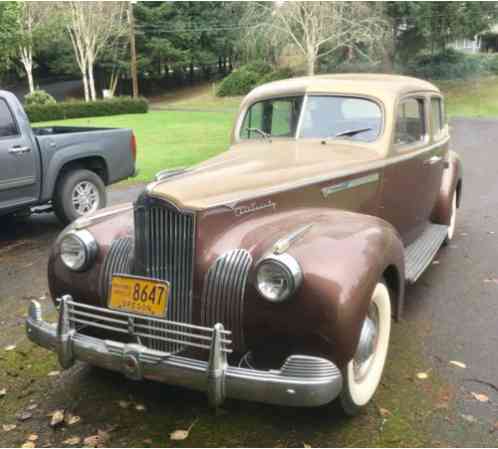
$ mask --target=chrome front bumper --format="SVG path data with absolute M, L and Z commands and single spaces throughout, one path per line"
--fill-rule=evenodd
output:
M 43 321 L 41 306 L 37 301 L 31 301 L 26 325 L 28 337 L 35 343 L 58 354 L 59 362 L 63 368 L 68 368 L 77 360 L 121 373 L 134 380 L 148 379 L 206 392 L 211 405 L 218 406 L 227 398 L 232 398 L 280 405 L 309 407 L 322 405 L 330 402 L 340 393 L 342 386 L 342 376 L 340 370 L 328 360 L 322 358 L 299 355 L 293 355 L 288 358 L 279 370 L 264 371 L 231 366 L 227 362 L 226 351 L 223 345 L 224 330 L 222 324 L 216 324 L 213 329 L 208 362 L 197 360 L 150 349 L 140 344 L 129 344 L 96 338 L 81 334 L 71 327 L 66 300 L 73 301 L 71 297 L 65 297 L 60 304 L 58 324 Z

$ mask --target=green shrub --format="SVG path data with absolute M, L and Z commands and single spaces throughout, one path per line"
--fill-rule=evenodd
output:
M 258 75 L 263 76 L 269 73 L 273 70 L 271 65 L 263 61 L 256 61 L 251 63 L 250 63 L 243 66 L 246 70 L 257 73 Z
M 52 104 L 56 103 L 56 100 L 49 94 L 43 90 L 36 90 L 32 92 L 25 95 L 25 106 L 39 105 L 43 105 Z
M 294 76 L 294 71 L 290 68 L 286 67 L 284 68 L 278 69 L 274 71 L 270 72 L 265 75 L 258 81 L 258 85 L 280 80 L 291 78 Z
M 128 97 L 117 97 L 112 99 L 100 100 L 91 102 L 77 101 L 72 101 L 41 105 L 30 105 L 25 107 L 26 112 L 31 122 L 47 121 L 74 118 L 90 117 L 137 113 L 146 113 L 148 110 L 148 101 L 144 98 L 135 99 Z
M 232 96 L 245 95 L 256 86 L 261 76 L 261 75 L 242 66 L 234 71 L 222 80 L 217 90 L 216 95 L 221 97 L 228 96 Z
M 414 58 L 408 63 L 405 66 L 404 72 L 409 75 L 415 76 L 421 78 L 436 80 L 448 80 L 465 79 L 482 75 L 488 72 L 483 55 L 470 55 L 451 49 L 432 55 L 428 54 L 418 56 Z

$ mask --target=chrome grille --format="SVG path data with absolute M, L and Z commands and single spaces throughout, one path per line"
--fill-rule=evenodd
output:
M 132 238 L 125 238 L 118 238 L 113 241 L 107 254 L 105 260 L 101 278 L 101 289 L 102 301 L 106 302 L 109 294 L 112 276 L 116 274 L 132 274 L 132 257 L 133 245 Z
M 248 251 L 241 249 L 236 249 L 221 255 L 210 267 L 205 277 L 202 296 L 201 321 L 203 325 L 210 326 L 220 322 L 232 330 L 233 334 L 234 348 L 239 351 L 244 349 L 243 316 L 244 294 L 249 270 L 252 263 L 252 258 Z
M 192 323 L 192 298 L 195 231 L 195 220 L 193 215 L 177 211 L 173 206 L 146 197 L 138 201 L 135 207 L 135 273 L 151 278 L 168 281 L 170 285 L 170 293 L 166 319 L 174 322 L 185 323 Z M 166 326 L 161 321 L 154 321 L 149 328 L 151 338 L 143 338 L 144 344 L 152 349 L 168 352 L 177 352 L 183 349 L 183 344 L 188 341 L 188 336 L 178 336 L 177 342 L 167 342 L 153 337 L 158 337 Z

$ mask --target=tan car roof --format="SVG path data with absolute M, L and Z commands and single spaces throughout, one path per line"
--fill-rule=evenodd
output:
M 255 102 L 259 99 L 276 96 L 304 93 L 330 93 L 362 95 L 375 97 L 381 100 L 392 100 L 393 97 L 405 95 L 409 93 L 424 91 L 440 92 L 436 86 L 426 81 L 410 77 L 395 75 L 373 74 L 342 74 L 338 75 L 324 75 L 294 78 L 265 84 L 251 91 L 244 100 L 243 104 Z

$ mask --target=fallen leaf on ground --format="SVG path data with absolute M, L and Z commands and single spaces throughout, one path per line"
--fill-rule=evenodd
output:
M 65 416 L 64 420 L 67 425 L 73 425 L 78 423 L 81 419 L 79 416 L 69 414 Z
M 480 393 L 471 392 L 471 394 L 474 398 L 475 399 L 480 402 L 487 402 L 489 401 L 489 397 L 487 395 Z
M 31 403 L 33 404 L 29 404 L 27 407 L 27 410 L 31 410 L 29 411 L 35 410 L 38 406 L 39 405 L 35 403 Z
M 97 434 L 85 438 L 83 441 L 84 446 L 96 448 L 104 446 L 109 437 L 108 433 L 103 431 L 99 430 Z
M 38 440 L 39 438 L 40 437 L 36 434 L 31 434 L 27 437 L 27 441 L 32 441 L 34 442 Z
M 143 440 L 144 444 L 152 444 L 152 439 L 148 438 Z
M 449 361 L 449 364 L 456 366 L 460 368 L 464 369 L 466 368 L 466 364 L 462 362 L 453 360 Z
M 428 376 L 428 372 L 420 372 L 416 374 L 417 379 L 422 380 L 428 379 L 429 375 Z
M 2 425 L 3 432 L 8 432 L 13 430 L 17 427 L 16 424 L 6 424 Z
M 8 346 L 7 346 L 4 348 L 6 352 L 7 351 L 11 351 L 15 349 L 16 347 L 16 345 L 10 345 Z
M 304 448 L 311 448 L 312 446 L 304 442 L 303 445 Z
M 493 283 L 498 284 L 498 278 L 487 278 L 482 281 L 485 283 Z
M 170 433 L 170 439 L 176 441 L 181 441 L 187 439 L 191 430 L 197 421 L 197 418 L 188 428 L 187 430 L 175 430 L 174 432 Z
M 0 398 L 5 396 L 7 393 L 7 392 L 6 388 L 2 388 L 4 389 L 0 389 Z
M 435 260 L 431 263 L 435 265 L 436 265 L 440 264 L 439 260 Z
M 64 420 L 64 410 L 55 410 L 51 415 L 50 427 L 55 427 L 61 424 Z
M 140 404 L 137 404 L 135 407 L 136 410 L 139 411 L 145 411 L 145 409 L 146 409 L 144 405 Z
M 22 412 L 16 416 L 19 421 L 26 421 L 32 418 L 32 413 L 28 412 Z
M 477 421 L 475 417 L 471 415 L 463 414 L 460 416 L 465 420 L 469 422 L 473 423 Z
M 391 415 L 391 412 L 387 409 L 383 408 L 379 408 L 379 412 L 382 417 L 386 417 Z
M 50 371 L 47 375 L 50 377 L 58 376 L 60 373 L 61 372 L 56 370 L 54 371 Z
M 81 442 L 81 438 L 77 436 L 73 437 L 70 437 L 63 441 L 63 444 L 70 445 L 79 445 Z
M 36 447 L 34 442 L 32 441 L 26 441 L 26 442 L 22 444 L 21 448 L 34 448 Z
M 121 400 L 122 401 L 118 401 L 118 405 L 122 408 L 126 409 L 127 408 L 130 406 L 130 402 Z

